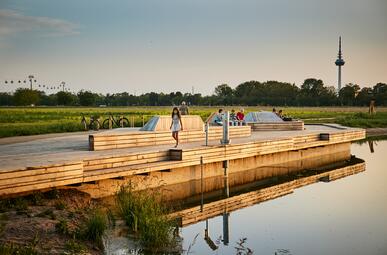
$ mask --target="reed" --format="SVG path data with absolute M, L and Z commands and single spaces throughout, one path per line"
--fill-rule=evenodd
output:
M 173 232 L 175 224 L 168 216 L 168 209 L 166 205 L 161 202 L 161 195 L 157 191 L 148 189 L 147 191 L 136 192 L 131 185 L 121 188 L 116 197 L 117 207 L 120 216 L 124 219 L 126 223 L 133 232 L 137 234 L 142 244 L 146 247 L 152 250 L 166 248 L 174 244 Z

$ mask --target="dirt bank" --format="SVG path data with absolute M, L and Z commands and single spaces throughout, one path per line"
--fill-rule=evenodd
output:
M 10 247 L 17 249 L 26 249 L 36 252 L 27 254 L 93 254 L 91 255 L 103 254 L 102 250 L 95 244 L 89 241 L 81 240 L 76 237 L 76 233 L 85 221 L 88 209 L 94 206 L 95 201 L 92 201 L 89 195 L 75 190 L 65 189 L 67 190 L 54 190 L 44 193 L 36 193 L 28 196 L 10 199 L 4 199 L 0 200 L 0 251 Z M 19 254 L 20 252 L 11 254 Z

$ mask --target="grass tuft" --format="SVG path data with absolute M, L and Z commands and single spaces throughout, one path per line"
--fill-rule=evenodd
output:
M 168 209 L 161 201 L 161 197 L 159 193 L 150 190 L 138 192 L 135 192 L 131 185 L 126 187 L 122 187 L 118 193 L 116 199 L 118 211 L 120 215 L 125 221 L 132 231 L 138 234 L 140 240 L 144 246 L 153 249 L 158 249 L 167 247 L 173 244 L 174 238 L 173 239 L 174 221 L 167 217 Z

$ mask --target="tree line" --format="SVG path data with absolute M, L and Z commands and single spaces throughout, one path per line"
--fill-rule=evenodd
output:
M 196 94 L 176 92 L 166 93 L 157 93 L 153 92 L 142 94 L 137 96 L 125 92 L 105 95 L 89 91 L 81 90 L 77 94 L 63 91 L 48 95 L 42 91 L 23 88 L 19 88 L 13 93 L 0 92 L 0 106 L 20 106 L 33 105 L 56 106 L 98 106 L 102 105 L 111 106 L 162 106 L 179 105 L 182 101 L 186 101 L 189 105 L 247 105 L 251 106 L 260 105 L 303 106 L 368 106 L 371 100 L 375 100 L 377 106 L 387 106 L 387 83 L 378 83 L 372 87 L 366 87 L 360 88 L 359 85 L 350 83 L 345 85 L 338 93 L 333 86 L 325 86 L 321 79 L 310 78 L 305 80 L 300 87 L 287 82 L 271 81 L 262 82 L 256 81 L 248 81 L 238 85 L 234 89 L 227 84 L 223 84 L 216 86 L 213 95 L 204 96 L 199 93 Z

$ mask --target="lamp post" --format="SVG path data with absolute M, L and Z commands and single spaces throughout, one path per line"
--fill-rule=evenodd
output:
M 64 93 L 65 89 L 65 84 L 67 84 L 63 81 L 62 81 L 59 86 L 59 88 L 62 87 L 62 90 Z
M 34 81 L 36 84 L 36 80 L 34 76 L 35 75 L 29 75 L 28 78 L 30 82 L 30 90 L 34 89 L 32 87 Z

